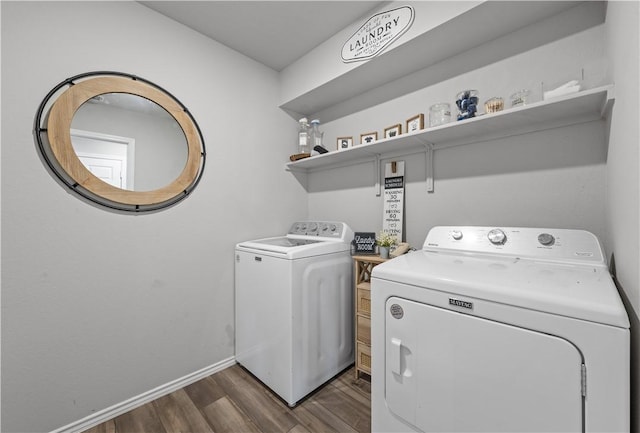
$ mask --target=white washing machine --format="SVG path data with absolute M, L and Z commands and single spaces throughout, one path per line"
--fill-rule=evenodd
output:
M 372 358 L 372 431 L 379 432 L 621 432 L 630 430 L 630 337 L 628 317 L 607 268 L 599 242 L 591 233 L 576 230 L 468 227 L 435 227 L 429 233 L 421 249 L 374 267 L 371 286 Z
M 285 236 L 248 241 L 237 244 L 235 252 L 235 286 L 236 360 L 277 394 L 291 406 L 354 362 L 353 335 L 353 284 L 350 248 L 353 232 L 344 222 L 295 222 Z

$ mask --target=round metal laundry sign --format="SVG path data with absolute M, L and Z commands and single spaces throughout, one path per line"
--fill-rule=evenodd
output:
M 376 56 L 408 30 L 414 22 L 414 9 L 410 6 L 403 6 L 398 8 L 382 12 L 375 15 L 370 18 L 347 40 L 343 46 L 341 55 L 344 62 L 351 62 L 367 60 Z

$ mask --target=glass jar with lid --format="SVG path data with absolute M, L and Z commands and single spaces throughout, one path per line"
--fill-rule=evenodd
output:
M 463 120 L 475 117 L 479 98 L 479 92 L 476 90 L 467 90 L 459 92 L 456 96 L 456 104 L 458 108 L 459 112 L 457 116 L 457 120 Z
M 429 110 L 429 126 L 433 127 L 448 123 L 451 121 L 451 113 L 450 104 L 445 102 L 441 102 L 432 105 Z
M 530 91 L 526 89 L 522 89 L 518 91 L 513 93 L 510 98 L 511 100 L 511 106 L 513 107 L 517 107 L 527 105 L 530 93 Z

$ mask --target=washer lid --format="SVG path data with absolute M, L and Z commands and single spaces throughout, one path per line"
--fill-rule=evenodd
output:
M 629 328 L 629 321 L 617 290 L 606 267 L 598 264 L 582 264 L 560 263 L 507 256 L 491 255 L 482 255 L 429 251 L 415 251 L 376 266 L 372 273 L 373 280 L 387 280 L 494 302 L 625 328 Z
M 347 251 L 351 250 L 349 242 L 353 239 L 353 231 L 346 223 L 334 221 L 300 221 L 293 223 L 287 235 L 246 241 L 237 244 L 236 249 L 255 252 L 288 259 L 295 259 Z
M 236 249 L 255 252 L 257 254 L 261 253 L 289 259 L 295 259 L 347 251 L 351 248 L 348 244 L 339 240 L 315 239 L 303 238 L 288 236 L 281 236 L 247 241 L 237 244 Z
M 314 244 L 321 242 L 323 242 L 319 240 L 299 239 L 285 237 L 277 237 L 273 238 L 269 238 L 260 240 L 253 241 L 254 243 L 269 246 L 283 247 L 288 248 Z

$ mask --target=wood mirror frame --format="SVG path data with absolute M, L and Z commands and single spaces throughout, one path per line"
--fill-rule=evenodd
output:
M 203 172 L 206 155 L 202 135 L 197 124 L 186 108 L 176 98 L 160 87 L 148 81 L 132 75 L 116 72 L 92 72 L 72 77 L 59 84 L 45 98 L 40 106 L 36 118 L 35 133 L 42 156 L 55 175 L 72 190 L 90 201 L 112 209 L 136 212 L 156 210 L 170 206 L 187 197 L 197 184 Z M 140 96 L 156 103 L 170 114 L 176 121 L 185 135 L 188 154 L 184 168 L 177 178 L 164 187 L 149 191 L 136 191 L 121 189 L 102 181 L 88 170 L 76 155 L 71 139 L 71 126 L 74 115 L 81 105 L 93 98 L 108 93 L 123 93 Z M 69 87 L 60 94 L 61 88 Z M 44 114 L 49 105 L 50 109 Z

